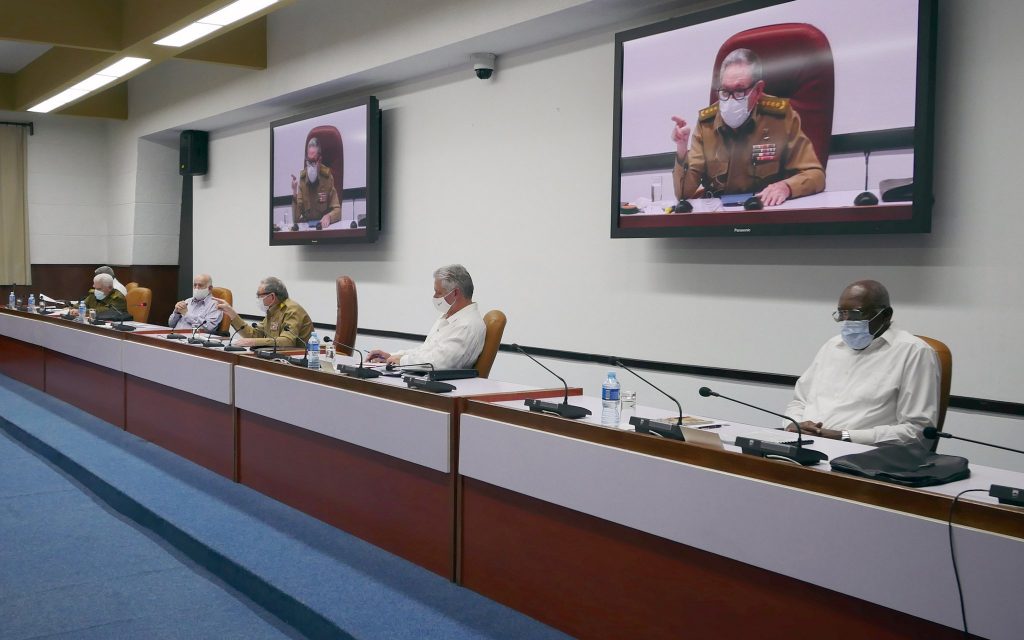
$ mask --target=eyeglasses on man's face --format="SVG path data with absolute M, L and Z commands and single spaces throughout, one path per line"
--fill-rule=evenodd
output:
M 756 86 L 756 82 L 755 84 L 743 89 L 730 90 L 724 89 L 718 89 L 718 95 L 720 100 L 725 101 L 729 99 L 740 100 L 747 98 L 752 93 Z
M 840 322 L 849 320 L 851 321 L 872 320 L 880 314 L 885 308 L 876 310 L 871 308 L 863 309 L 856 308 L 854 309 L 838 309 L 832 313 L 832 317 L 836 322 Z

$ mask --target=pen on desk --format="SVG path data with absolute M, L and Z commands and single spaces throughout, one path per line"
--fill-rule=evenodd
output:
M 715 429 L 724 426 L 723 424 L 712 424 L 710 425 L 705 425 L 697 427 L 699 429 Z

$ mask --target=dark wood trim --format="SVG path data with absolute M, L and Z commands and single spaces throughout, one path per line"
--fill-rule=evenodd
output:
M 0 335 L 0 373 L 17 380 L 41 391 L 45 389 L 45 356 L 43 347 Z
M 942 521 L 948 518 L 952 497 L 918 489 L 905 487 L 810 467 L 804 467 L 723 450 L 711 449 L 650 435 L 611 429 L 603 429 L 554 416 L 483 403 L 470 401 L 463 413 L 491 419 L 545 432 L 752 478 Z M 1013 507 L 976 502 L 962 498 L 958 503 L 956 520 L 959 524 L 1009 536 L 1024 539 L 1024 511 Z
M 45 353 L 45 393 L 69 403 L 97 417 L 123 429 L 125 424 L 125 375 L 121 372 L 112 370 L 102 366 L 46 349 Z

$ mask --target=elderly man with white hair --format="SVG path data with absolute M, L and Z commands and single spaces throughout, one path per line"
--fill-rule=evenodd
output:
M 454 264 L 437 269 L 434 273 L 434 293 L 432 301 L 434 308 L 441 314 L 430 330 L 422 346 L 391 353 L 376 349 L 369 352 L 370 362 L 384 362 L 399 365 L 430 363 L 437 369 L 462 368 L 471 368 L 481 353 L 486 335 L 486 329 L 476 303 L 472 301 L 474 290 L 471 276 L 462 265 Z
M 196 274 L 193 279 L 193 297 L 176 303 L 173 311 L 168 320 L 168 326 L 175 328 L 189 328 L 199 327 L 203 330 L 212 332 L 220 325 L 223 313 L 217 308 L 218 304 L 217 299 L 212 296 L 212 277 L 208 274 Z
M 110 275 L 112 279 L 114 289 L 118 291 L 123 295 L 127 296 L 127 288 L 117 279 L 113 269 L 109 266 L 104 265 L 99 267 L 94 271 L 94 275 L 105 274 L 103 273 Z
M 114 288 L 114 280 L 112 276 L 104 272 L 95 276 L 93 282 L 93 289 L 84 300 L 86 308 L 96 310 L 97 316 L 123 314 L 127 313 L 127 304 L 125 296 L 119 291 Z M 78 316 L 77 310 L 71 309 L 72 315 Z

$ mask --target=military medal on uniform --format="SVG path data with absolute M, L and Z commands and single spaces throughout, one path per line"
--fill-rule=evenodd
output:
M 327 199 L 327 193 L 322 191 L 318 193 L 318 200 L 320 204 L 322 204 L 326 203 Z
M 756 144 L 752 146 L 752 160 L 755 164 L 763 162 L 770 162 L 776 160 L 777 156 L 776 143 L 766 143 L 764 144 Z

